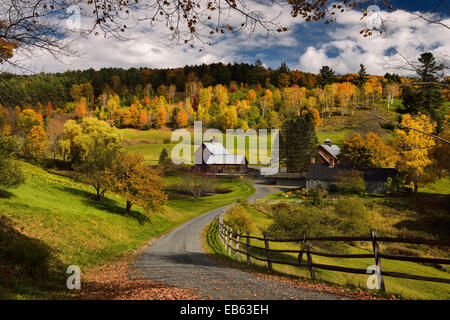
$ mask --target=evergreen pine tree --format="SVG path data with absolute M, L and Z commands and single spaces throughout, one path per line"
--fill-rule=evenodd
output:
M 362 64 L 360 64 L 360 69 L 358 72 L 358 77 L 359 78 L 355 79 L 355 84 L 358 88 L 362 88 L 367 81 L 368 81 L 368 77 L 365 66 Z
M 163 164 L 168 157 L 168 153 L 166 149 L 167 148 L 163 148 L 163 149 L 160 154 L 158 164 Z
M 309 117 L 298 116 L 296 118 L 285 121 L 282 127 L 280 138 L 280 162 L 287 168 L 288 172 L 301 172 L 306 171 L 315 152 L 316 147 L 318 143 L 314 127 L 313 119 Z
M 334 72 L 329 66 L 322 66 L 322 67 L 319 72 L 318 83 L 321 87 L 324 87 L 326 85 L 331 84 L 335 81 L 335 77 Z
M 446 109 L 444 105 L 444 100 L 442 96 L 442 87 L 438 84 L 439 72 L 443 70 L 444 66 L 443 64 L 437 64 L 437 63 L 432 53 L 428 52 L 422 54 L 418 60 L 419 64 L 416 72 L 421 77 L 420 81 L 425 83 L 416 88 L 409 86 L 403 89 L 402 94 L 403 105 L 405 113 L 416 114 L 420 112 L 429 115 L 433 121 L 437 121 L 437 126 L 436 131 L 440 133 L 446 113 Z

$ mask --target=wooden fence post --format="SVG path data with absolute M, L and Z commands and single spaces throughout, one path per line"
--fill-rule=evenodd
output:
M 229 242 L 228 251 L 228 255 L 231 256 L 232 241 L 233 235 L 233 230 L 230 226 L 230 233 Z
M 316 279 L 315 270 L 313 266 L 311 265 L 313 264 L 312 257 L 310 251 L 310 245 L 309 241 L 306 241 L 306 232 L 304 236 L 305 242 L 306 251 L 307 255 L 308 265 L 310 273 L 312 279 Z
M 228 242 L 228 226 L 224 226 L 224 244 L 225 250 L 227 250 Z
M 304 230 L 302 233 L 302 240 L 300 245 L 300 249 L 301 251 L 298 255 L 298 261 L 299 265 L 302 265 L 303 252 L 305 249 L 305 243 L 306 233 Z
M 376 239 L 377 235 L 375 230 L 372 229 L 371 232 L 373 249 L 376 266 L 378 267 L 379 275 L 378 279 L 381 292 L 385 292 L 385 287 L 384 278 L 382 274 L 380 273 L 382 272 L 381 257 L 379 256 L 380 252 L 379 246 L 377 241 Z
M 222 244 L 223 244 L 223 239 L 222 226 L 222 222 L 219 216 L 218 222 L 219 220 L 218 227 L 219 239 Z
M 246 242 L 247 244 L 246 248 L 247 258 L 247 264 L 250 264 L 251 263 L 250 258 L 250 233 L 248 230 L 247 234 L 247 238 Z
M 237 233 L 236 241 L 236 245 L 235 249 L 236 249 L 235 254 L 235 258 L 237 261 L 239 257 L 238 253 L 239 255 L 238 249 L 239 251 L 240 235 L 240 230 L 238 230 Z
M 273 271 L 272 266 L 270 255 L 269 241 L 266 238 L 265 232 L 263 235 L 264 239 L 266 252 L 268 267 L 269 271 Z

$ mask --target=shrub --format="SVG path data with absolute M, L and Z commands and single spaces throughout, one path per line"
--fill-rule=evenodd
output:
M 39 240 L 32 239 L 28 240 L 17 241 L 4 249 L 4 259 L 13 263 L 24 269 L 34 277 L 44 277 L 48 276 L 51 257 L 51 253 L 49 247 Z
M 353 198 L 348 198 L 346 199 L 341 199 L 337 201 L 334 207 L 335 212 L 339 218 L 340 222 L 338 226 L 337 225 L 338 229 L 345 233 L 355 235 L 363 234 L 367 234 L 370 228 L 369 229 L 366 222 L 369 213 L 366 207 L 363 202 Z
M 365 191 L 366 187 L 363 177 L 363 172 L 356 170 L 342 170 L 336 178 L 336 186 L 338 190 L 343 193 L 352 194 L 360 194 Z
M 304 231 L 308 233 L 309 236 L 330 235 L 335 233 L 336 218 L 331 211 L 326 208 L 321 208 L 302 205 L 291 206 L 284 203 L 280 203 L 272 207 L 273 215 L 273 222 L 267 230 L 269 234 L 275 237 L 282 237 L 291 238 L 300 237 Z
M 234 232 L 235 231 L 240 230 L 241 234 L 251 231 L 253 227 L 253 223 L 246 210 L 242 205 L 236 204 L 231 207 L 227 212 L 224 221 L 229 225 L 230 225 Z
M 149 124 L 145 124 L 142 128 L 142 130 L 150 130 L 151 129 L 151 125 Z
M 323 187 L 321 186 L 316 186 L 318 187 L 314 187 L 309 190 L 309 193 L 312 198 L 311 201 L 313 205 L 319 206 L 323 204 L 324 200 L 325 191 Z

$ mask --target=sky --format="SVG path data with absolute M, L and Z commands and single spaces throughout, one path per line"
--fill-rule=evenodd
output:
M 381 10 L 379 14 L 387 21 L 385 34 L 364 38 L 359 32 L 367 26 L 367 19 L 361 20 L 362 15 L 360 11 L 353 11 L 338 15 L 336 21 L 327 25 L 322 22 L 307 23 L 304 19 L 291 17 L 288 10 L 279 7 L 266 0 L 248 0 L 249 7 L 267 12 L 268 17 L 278 17 L 278 21 L 289 28 L 288 32 L 267 36 L 266 32 L 260 28 L 251 33 L 245 31 L 228 33 L 215 40 L 214 45 L 205 47 L 202 51 L 184 45 L 170 46 L 166 38 L 162 34 L 162 25 L 149 30 L 142 24 L 135 28 L 128 30 L 126 35 L 130 40 L 122 41 L 112 38 L 94 37 L 77 39 L 72 46 L 80 54 L 76 57 L 64 58 L 57 62 L 50 54 L 36 52 L 26 63 L 28 68 L 38 72 L 57 72 L 80 69 L 110 67 L 124 67 L 171 68 L 197 64 L 218 62 L 229 63 L 238 62 L 253 63 L 259 58 L 266 67 L 278 68 L 282 62 L 286 62 L 290 69 L 318 73 L 321 66 L 328 65 L 339 74 L 356 73 L 362 63 L 370 74 L 382 75 L 390 71 L 408 76 L 409 72 L 392 68 L 402 56 L 415 61 L 422 52 L 431 51 L 436 57 L 444 59 L 450 57 L 450 29 L 415 18 L 404 10 L 425 13 L 430 13 L 441 0 L 427 0 L 393 1 L 395 9 L 389 12 Z M 435 12 L 444 17 L 442 22 L 450 26 L 450 5 L 445 3 Z M 226 18 L 230 25 L 240 25 L 240 16 L 232 15 Z M 2 65 L 0 71 L 19 72 L 11 67 Z M 15 59 L 23 59 L 19 53 Z

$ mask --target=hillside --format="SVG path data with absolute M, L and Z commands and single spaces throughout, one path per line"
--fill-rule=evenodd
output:
M 69 265 L 78 265 L 84 273 L 92 267 L 115 261 L 126 256 L 152 238 L 158 236 L 185 221 L 207 211 L 234 202 L 237 198 L 249 196 L 253 191 L 238 181 L 221 181 L 218 187 L 232 191 L 225 194 L 202 197 L 195 204 L 191 198 L 169 201 L 163 212 L 154 213 L 149 217 L 138 207 L 134 208 L 130 217 L 123 216 L 124 205 L 123 200 L 108 192 L 102 201 L 92 200 L 92 189 L 87 186 L 74 182 L 68 178 L 49 173 L 38 167 L 25 163 L 21 163 L 27 177 L 26 183 L 15 190 L 3 191 L 0 195 L 0 217 L 1 221 L 0 238 L 0 271 L 0 297 L 21 299 L 36 298 L 63 297 L 65 292 L 66 270 Z

